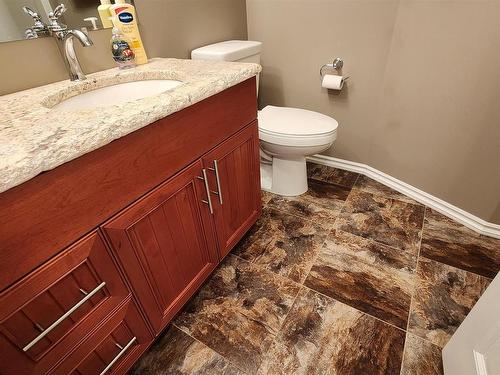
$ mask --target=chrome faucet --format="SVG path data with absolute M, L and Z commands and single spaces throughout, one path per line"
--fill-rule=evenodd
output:
M 62 53 L 68 72 L 71 81 L 85 80 L 86 77 L 82 70 L 74 49 L 74 38 L 79 40 L 83 47 L 88 47 L 94 45 L 88 34 L 76 29 L 69 29 L 66 25 L 61 23 L 59 19 L 67 9 L 63 4 L 59 4 L 53 11 L 48 14 L 49 24 L 45 25 L 37 13 L 27 7 L 23 7 L 24 12 L 31 16 L 35 22 L 34 26 L 26 30 L 26 38 L 37 38 L 39 33 L 46 33 L 54 37 L 60 42 L 59 47 Z
M 76 37 L 84 47 L 88 47 L 93 45 L 92 40 L 83 32 L 79 30 L 74 29 L 72 30 L 66 30 L 62 38 L 64 46 L 64 59 L 71 81 L 76 81 L 85 80 L 86 77 L 82 70 L 74 49 L 74 45 L 73 41 Z

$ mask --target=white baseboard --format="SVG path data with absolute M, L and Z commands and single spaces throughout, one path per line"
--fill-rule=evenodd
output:
M 307 158 L 308 161 L 365 175 L 399 192 L 404 194 L 420 203 L 425 205 L 477 232 L 484 235 L 500 239 L 500 225 L 488 222 L 474 215 L 404 182 L 382 172 L 368 165 L 323 155 L 315 155 Z

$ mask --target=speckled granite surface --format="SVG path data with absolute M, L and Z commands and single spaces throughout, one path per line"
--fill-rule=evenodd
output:
M 50 170 L 62 164 L 105 145 L 132 132 L 237 84 L 259 73 L 262 68 L 256 64 L 170 59 L 153 59 L 147 64 L 130 70 L 120 71 L 116 68 L 88 75 L 88 79 L 84 82 L 72 83 L 68 80 L 0 97 L 0 192 L 5 191 L 30 179 L 44 171 Z M 170 79 L 182 81 L 184 84 L 160 95 L 137 100 L 131 103 L 116 105 L 95 110 L 61 111 L 50 108 L 68 98 L 87 91 L 114 84 L 146 79 Z

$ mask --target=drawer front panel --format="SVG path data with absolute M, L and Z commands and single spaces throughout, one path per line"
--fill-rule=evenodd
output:
M 110 311 L 127 298 L 129 294 L 99 234 L 93 233 L 69 248 L 60 255 L 13 286 L 0 295 L 0 349 L 9 356 L 3 356 L 0 364 L 3 369 L 9 369 L 16 373 L 44 372 L 54 365 L 72 349 L 88 333 L 88 328 L 107 315 Z
M 52 372 L 56 374 L 77 374 L 88 375 L 120 373 L 124 373 L 148 347 L 153 339 L 151 334 L 147 327 L 134 302 L 129 298 L 119 306 L 95 328 L 91 335 Z

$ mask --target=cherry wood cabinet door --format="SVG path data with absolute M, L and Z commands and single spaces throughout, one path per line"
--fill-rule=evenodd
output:
M 95 326 L 131 295 L 98 232 L 94 232 L 76 243 L 48 262 L 0 294 L 0 374 L 31 374 L 46 373 L 70 353 Z
M 204 166 L 207 170 L 213 207 L 216 231 L 220 254 L 221 259 L 232 249 L 254 223 L 261 214 L 259 141 L 257 121 L 255 121 L 204 156 L 203 161 Z
M 216 266 L 218 261 L 213 224 L 208 204 L 206 189 L 202 179 L 203 169 L 200 159 L 105 224 L 103 228 L 123 269 L 156 334 L 160 332 L 197 289 Z

